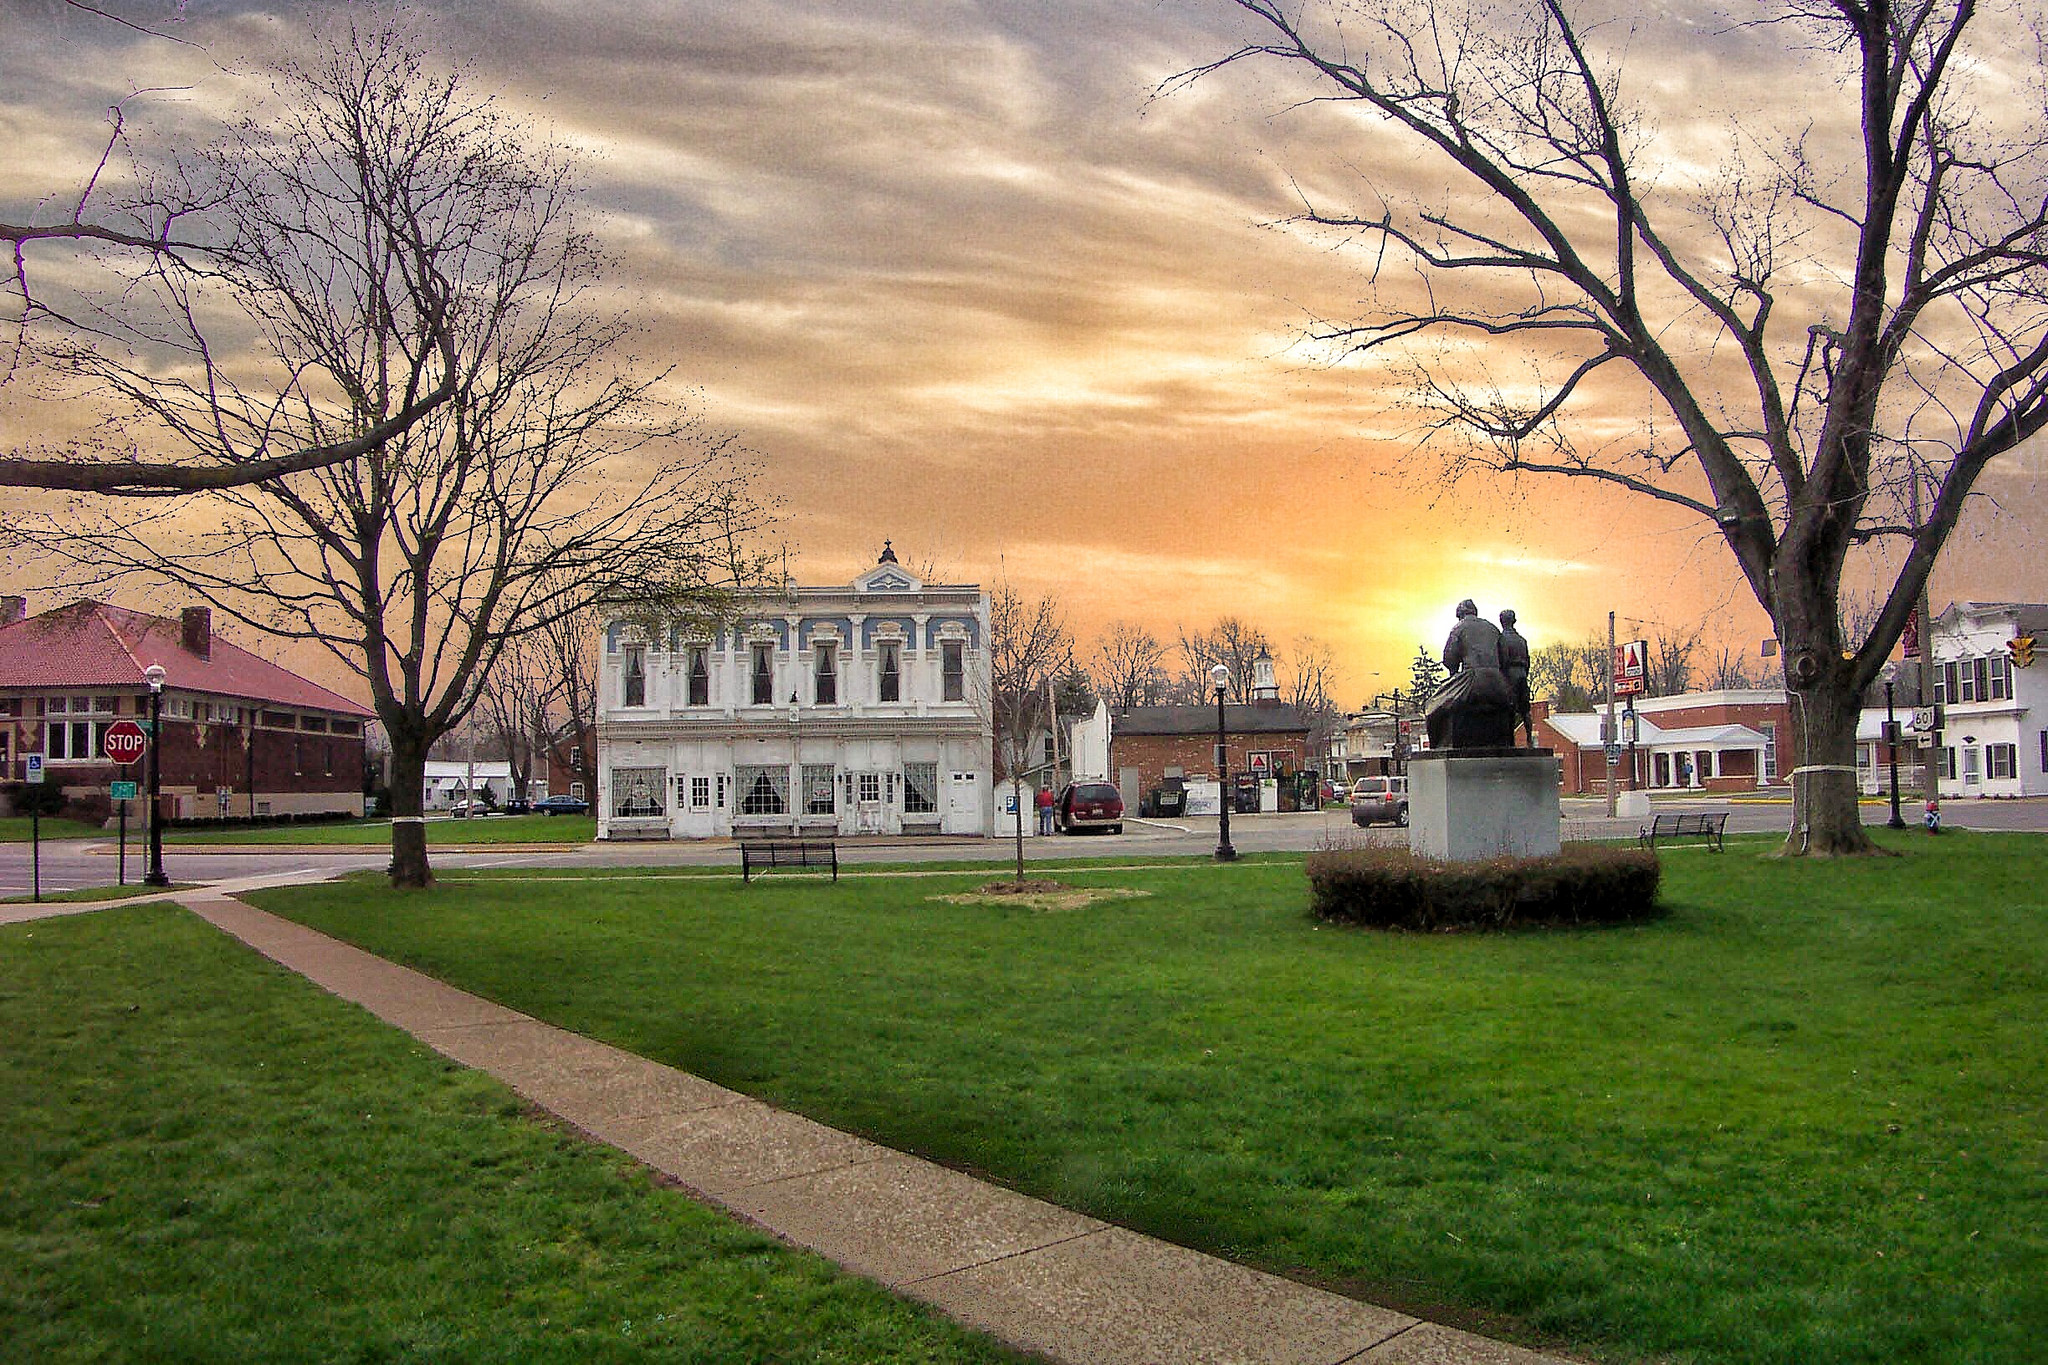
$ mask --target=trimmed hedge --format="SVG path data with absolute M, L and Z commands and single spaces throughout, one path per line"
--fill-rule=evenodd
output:
M 1367 848 L 1313 853 L 1306 862 L 1313 913 L 1322 920 L 1381 928 L 1433 931 L 1482 930 L 1637 922 L 1656 917 L 1660 867 L 1654 852 L 1577 843 L 1550 858 L 1500 858 L 1482 862 L 1437 862 L 1398 848 Z

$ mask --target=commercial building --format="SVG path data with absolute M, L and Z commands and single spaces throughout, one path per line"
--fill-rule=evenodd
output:
M 2048 604 L 1954 602 L 1935 616 L 1930 640 L 1933 668 L 1931 698 L 1944 717 L 1938 787 L 1943 797 L 2016 797 L 2048 794 L 2048 669 L 2035 663 L 2035 641 L 2048 644 Z M 1874 767 L 1881 758 L 1882 745 L 1871 744 L 1868 751 Z M 1901 772 L 1901 787 L 1911 785 L 1915 778 Z
M 886 545 L 878 563 L 848 584 L 755 592 L 741 601 L 734 626 L 714 631 L 651 627 L 623 613 L 604 626 L 599 685 L 597 819 L 600 839 L 716 837 L 758 832 L 988 834 L 992 827 L 989 599 L 978 585 L 925 583 L 904 568 Z
M 146 671 L 154 664 L 164 667 L 161 795 L 165 818 L 363 813 L 363 733 L 372 711 L 213 634 L 208 607 L 186 607 L 178 617 L 162 617 L 85 600 L 27 618 L 22 597 L 0 597 L 0 771 L 13 781 L 25 776 L 27 754 L 43 756 L 46 782 L 60 786 L 74 804 L 94 809 L 116 779 L 142 780 L 145 764 L 118 765 L 103 757 L 102 736 L 116 720 L 146 720 L 151 707 Z

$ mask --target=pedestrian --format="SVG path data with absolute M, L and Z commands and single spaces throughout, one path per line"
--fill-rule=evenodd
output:
M 1036 803 L 1039 819 L 1039 831 L 1041 835 L 1051 835 L 1054 829 L 1054 813 L 1055 799 L 1048 785 L 1041 784 L 1036 796 Z

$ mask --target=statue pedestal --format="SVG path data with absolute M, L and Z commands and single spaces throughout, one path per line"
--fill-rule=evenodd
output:
M 1409 847 L 1414 854 L 1449 861 L 1478 861 L 1502 856 L 1535 857 L 1554 855 L 1560 851 L 1561 820 L 1558 764 L 1552 750 L 1519 748 L 1465 749 L 1413 754 L 1408 763 L 1410 820 Z

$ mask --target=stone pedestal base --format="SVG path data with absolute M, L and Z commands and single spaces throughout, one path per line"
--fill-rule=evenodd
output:
M 1478 861 L 1502 856 L 1537 857 L 1559 853 L 1561 826 L 1558 764 L 1549 749 L 1463 749 L 1412 756 L 1408 766 L 1410 811 L 1409 846 L 1415 854 L 1448 861 Z

